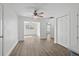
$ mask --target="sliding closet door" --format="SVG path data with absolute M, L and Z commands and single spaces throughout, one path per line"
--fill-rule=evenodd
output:
M 58 32 L 57 30 L 58 34 L 58 36 L 57 34 L 58 38 L 58 42 L 60 45 L 64 45 L 63 46 L 68 48 L 69 46 L 69 16 L 65 15 L 65 16 L 58 18 L 57 20 L 58 26 L 57 24 L 58 28 Z
M 1 12 L 2 8 L 1 10 L 1 4 L 0 6 L 0 56 L 2 56 L 2 10 Z

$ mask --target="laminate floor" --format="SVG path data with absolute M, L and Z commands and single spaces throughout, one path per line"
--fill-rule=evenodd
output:
M 14 49 L 11 53 L 10 56 L 68 56 L 69 54 L 69 50 L 66 48 L 58 44 L 56 44 L 54 43 L 54 39 L 50 39 L 50 37 L 49 37 L 46 39 L 40 39 L 37 37 L 26 37 L 23 42 L 18 42 L 18 43 Z

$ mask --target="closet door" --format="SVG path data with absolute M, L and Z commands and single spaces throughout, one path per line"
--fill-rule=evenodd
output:
M 62 45 L 63 45 L 63 46 L 68 48 L 69 46 L 69 16 L 66 15 L 58 19 L 58 43 Z

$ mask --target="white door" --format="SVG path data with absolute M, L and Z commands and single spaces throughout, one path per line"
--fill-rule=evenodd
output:
M 60 19 L 57 19 L 57 24 L 58 28 L 57 31 L 58 29 L 57 33 L 58 31 L 57 35 L 58 37 L 57 38 L 57 42 L 62 45 L 63 45 L 63 41 L 62 43 L 63 39 L 63 27 L 62 23 L 63 25 L 62 18 L 58 18 Z
M 0 5 L 0 56 L 2 56 L 2 14 L 1 10 L 2 10 Z
M 58 19 L 58 43 L 62 45 L 63 45 L 63 46 L 68 48 L 69 46 L 69 16 L 65 15 L 67 16 L 62 17 Z
M 70 38 L 69 34 L 70 36 L 69 31 L 69 25 L 70 27 L 69 22 L 69 16 L 64 16 L 62 19 L 63 25 L 62 23 L 63 29 L 63 35 L 62 33 L 63 37 L 63 40 L 62 41 L 64 46 L 68 48 L 69 46 L 69 36 Z

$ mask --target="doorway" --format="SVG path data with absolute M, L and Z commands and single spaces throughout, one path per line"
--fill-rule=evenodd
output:
M 36 22 L 24 21 L 24 39 L 28 37 L 40 37 L 40 22 Z

